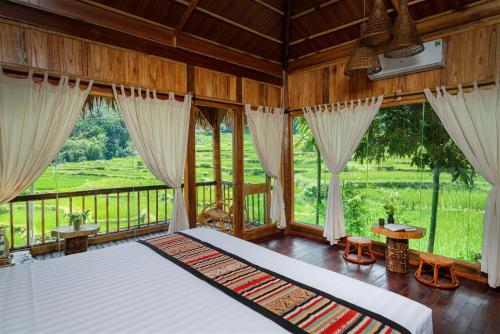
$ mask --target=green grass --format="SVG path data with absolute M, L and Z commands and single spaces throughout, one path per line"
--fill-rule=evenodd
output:
M 386 197 L 397 195 L 399 207 L 395 214 L 397 222 L 423 227 L 428 229 L 430 222 L 432 195 L 432 176 L 430 171 L 423 171 L 410 165 L 409 161 L 402 159 L 387 160 L 382 165 L 368 164 L 361 164 L 351 161 L 341 175 L 343 184 L 352 183 L 364 199 L 365 206 L 368 212 L 364 218 L 363 235 L 373 239 L 383 241 L 381 237 L 370 232 L 370 226 L 386 216 L 383 207 Z M 484 208 L 491 185 L 479 176 L 472 187 L 451 182 L 451 175 L 443 173 L 440 192 L 435 245 L 435 253 L 471 261 L 477 260 L 477 254 L 481 253 Z M 295 145 L 294 152 L 294 180 L 295 186 L 294 203 L 295 220 L 308 224 L 315 224 L 316 204 L 315 200 L 308 199 L 305 193 L 308 188 L 316 185 L 316 176 L 315 153 L 305 152 Z M 423 239 L 410 241 L 410 248 L 426 251 L 427 247 L 428 234 Z M 330 176 L 323 162 L 322 188 L 327 189 Z M 320 209 L 320 225 L 324 225 L 324 210 Z M 350 222 L 346 221 L 347 232 L 351 229 Z
M 432 190 L 432 175 L 426 171 L 420 171 L 404 159 L 388 160 L 381 165 L 350 163 L 341 175 L 342 182 L 354 184 L 364 199 L 367 211 L 363 234 L 376 240 L 381 240 L 379 236 L 369 233 L 369 226 L 385 215 L 383 208 L 384 199 L 392 193 L 397 193 L 400 207 L 396 213 L 396 219 L 401 222 L 424 227 L 429 227 Z M 485 203 L 490 186 L 485 180 L 478 178 L 472 188 L 452 183 L 449 174 L 442 175 L 435 248 L 435 253 L 473 261 L 476 253 L 481 253 L 482 228 Z M 117 159 L 68 163 L 50 167 L 35 183 L 36 193 L 55 192 L 152 185 L 162 184 L 150 172 L 138 157 L 118 158 Z M 294 147 L 294 182 L 295 186 L 294 211 L 296 221 L 311 224 L 315 224 L 316 200 L 305 197 L 305 191 L 316 184 L 316 157 L 314 153 L 301 151 L 300 147 Z M 120 195 L 119 204 L 115 194 L 108 197 L 108 219 L 106 223 L 106 196 L 99 195 L 97 219 L 103 230 L 118 230 L 118 220 L 121 229 L 128 227 L 126 194 Z M 212 141 L 210 133 L 198 129 L 196 136 L 196 182 L 213 181 Z M 250 136 L 246 131 L 244 139 L 245 183 L 265 183 L 265 176 L 255 152 Z M 173 192 L 169 189 L 166 202 L 161 190 L 158 199 L 158 218 L 156 214 L 156 192 L 150 192 L 150 221 L 163 220 L 171 216 Z M 232 181 L 232 133 L 221 133 L 221 146 L 222 180 Z M 14 205 L 15 246 L 23 246 L 26 242 L 26 207 L 24 203 Z M 135 226 L 142 211 L 142 223 L 146 222 L 143 211 L 147 206 L 147 196 L 145 192 L 140 193 L 140 211 L 137 210 L 137 193 L 133 192 L 130 199 L 131 225 Z M 55 222 L 55 200 L 46 200 L 45 205 L 45 228 L 47 237 Z M 199 209 L 215 198 L 214 190 L 206 186 L 204 194 L 202 188 L 198 189 Z M 41 202 L 34 202 L 35 237 L 39 240 L 41 235 Z M 69 200 L 59 199 L 59 224 L 67 224 L 62 211 L 69 211 Z M 254 198 L 255 208 L 254 217 L 263 219 L 264 198 Z M 9 224 L 8 204 L 0 207 L 0 224 Z M 94 196 L 86 196 L 84 208 L 92 210 L 91 221 L 94 221 Z M 412 248 L 426 250 L 428 237 L 410 243 Z M 83 198 L 74 198 L 72 205 L 73 211 L 81 211 Z M 325 190 L 328 185 L 329 175 L 323 163 L 322 186 Z M 321 208 L 320 226 L 324 224 L 324 209 Z M 349 232 L 351 222 L 345 221 Z

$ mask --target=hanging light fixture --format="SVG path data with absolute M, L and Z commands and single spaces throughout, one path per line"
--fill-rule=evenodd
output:
M 366 30 L 366 24 L 364 21 L 360 26 L 360 38 L 357 43 L 352 52 L 344 69 L 344 74 L 348 76 L 361 75 L 374 74 L 380 72 L 382 69 L 379 59 L 372 47 L 361 44 Z M 364 0 L 363 14 L 363 18 L 365 18 L 365 2 Z
M 399 12 L 394 24 L 394 38 L 390 41 L 385 53 L 384 56 L 388 58 L 396 58 L 409 57 L 418 54 L 424 50 L 423 42 L 417 31 L 415 24 L 409 12 L 407 0 L 401 0 Z
M 357 44 L 349 58 L 347 63 L 344 69 L 344 74 L 349 76 L 358 75 L 374 74 L 380 72 L 382 69 L 379 59 L 372 47 L 364 45 L 358 40 Z M 362 31 L 363 29 L 363 24 L 362 25 Z
M 384 0 L 374 0 L 372 11 L 367 21 L 365 33 L 361 38 L 361 43 L 368 46 L 376 46 L 384 43 L 390 40 L 393 36 L 393 31 L 392 24 L 389 17 L 387 13 L 387 9 L 385 5 Z

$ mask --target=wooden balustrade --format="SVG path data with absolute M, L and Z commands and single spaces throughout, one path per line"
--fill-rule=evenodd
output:
M 2 206 L 0 213 L 0 225 L 5 224 L 9 230 L 10 244 L 11 250 L 27 248 L 57 242 L 50 234 L 51 229 L 57 226 L 67 224 L 65 214 L 89 210 L 91 215 L 88 222 L 101 225 L 99 235 L 106 235 L 118 232 L 130 231 L 142 229 L 157 225 L 167 224 L 171 217 L 173 205 L 174 189 L 164 185 L 128 187 L 65 192 L 22 195 L 15 198 L 9 203 Z M 266 225 L 270 223 L 269 216 L 268 198 L 270 189 L 266 183 L 262 184 L 244 184 L 245 212 L 245 229 Z M 205 206 L 216 200 L 216 181 L 198 182 L 196 186 L 198 194 L 198 213 Z M 232 182 L 221 181 L 222 198 L 231 200 L 233 196 L 233 187 Z
M 91 211 L 90 222 L 101 225 L 99 235 L 102 235 L 156 225 L 166 224 L 171 218 L 174 190 L 164 185 L 155 185 L 153 186 L 127 187 L 67 192 L 22 195 L 15 198 L 8 204 L 2 207 L 9 212 L 3 212 L 0 220 L 8 220 L 9 233 L 11 241 L 10 246 L 12 250 L 45 244 L 57 241 L 51 237 L 50 229 L 66 223 L 64 215 L 68 213 Z M 89 202 L 94 204 L 89 206 Z

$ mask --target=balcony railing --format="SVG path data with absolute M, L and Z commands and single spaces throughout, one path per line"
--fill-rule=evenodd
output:
M 90 211 L 90 217 L 87 223 L 93 223 L 101 225 L 98 235 L 104 235 L 126 231 L 136 231 L 146 227 L 165 225 L 170 221 L 173 207 L 174 190 L 164 185 L 129 187 L 53 193 L 30 194 L 18 196 L 9 203 L 0 206 L 0 225 L 7 225 L 7 234 L 9 238 L 11 250 L 56 243 L 57 239 L 51 236 L 51 231 L 54 227 L 68 224 L 66 214 L 76 212 Z M 245 184 L 245 229 L 261 226 L 269 223 L 268 214 L 268 188 L 265 184 Z M 216 200 L 216 182 L 197 182 L 197 199 L 198 213 L 204 206 Z M 232 182 L 221 182 L 220 189 L 223 199 L 232 199 L 233 194 Z

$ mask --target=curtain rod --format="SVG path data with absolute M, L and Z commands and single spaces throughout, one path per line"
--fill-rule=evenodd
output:
M 19 78 L 27 76 L 28 72 L 33 70 L 33 79 L 38 82 L 42 81 L 45 73 L 48 73 L 48 81 L 52 84 L 58 84 L 61 75 L 69 76 L 67 74 L 42 70 L 30 67 L 29 68 L 18 66 L 0 63 L 1 66 L 5 75 Z M 197 104 L 230 108 L 232 106 L 243 107 L 245 103 L 216 98 L 206 97 L 199 97 L 192 93 L 191 92 L 193 104 Z M 92 95 L 107 97 L 113 97 L 112 87 L 113 83 L 104 81 L 94 80 L 91 91 Z M 157 96 L 164 99 L 168 98 L 170 92 L 160 91 L 157 90 Z M 82 88 L 86 88 L 90 80 L 82 78 L 80 80 L 80 85 Z M 183 100 L 186 94 L 174 92 L 176 99 Z M 75 78 L 78 76 L 70 76 L 70 84 L 74 84 Z M 133 85 L 123 85 L 127 90 Z M 145 92 L 148 87 L 141 87 Z M 120 83 L 115 83 L 116 86 L 120 86 Z M 133 86 L 138 88 L 140 86 Z M 154 89 L 150 89 L 151 92 Z
M 414 91 L 398 93 L 388 96 L 384 95 L 384 100 L 382 106 L 387 102 L 391 102 L 391 104 L 396 104 L 399 102 L 403 103 L 402 98 L 407 97 L 413 97 L 418 98 L 422 97 L 424 101 L 425 99 L 424 90 L 417 90 L 419 91 Z M 478 87 L 482 87 L 494 85 L 497 79 L 487 80 L 477 81 Z M 459 83 L 452 85 L 448 85 L 446 86 L 440 85 L 437 87 L 445 87 L 446 90 L 450 92 L 457 92 Z M 287 109 L 287 113 L 302 113 L 302 108 L 308 107 L 306 106 L 296 108 L 291 108 Z M 475 83 L 471 82 L 473 83 L 462 84 L 462 89 L 469 89 L 473 87 Z M 431 92 L 436 93 L 436 87 L 430 88 Z M 328 105 L 334 102 L 329 102 L 327 103 L 317 104 L 319 105 Z M 366 98 L 358 98 L 363 101 Z M 358 99 L 352 99 L 353 101 L 357 101 Z M 340 103 L 348 102 L 346 101 L 338 102 Z

